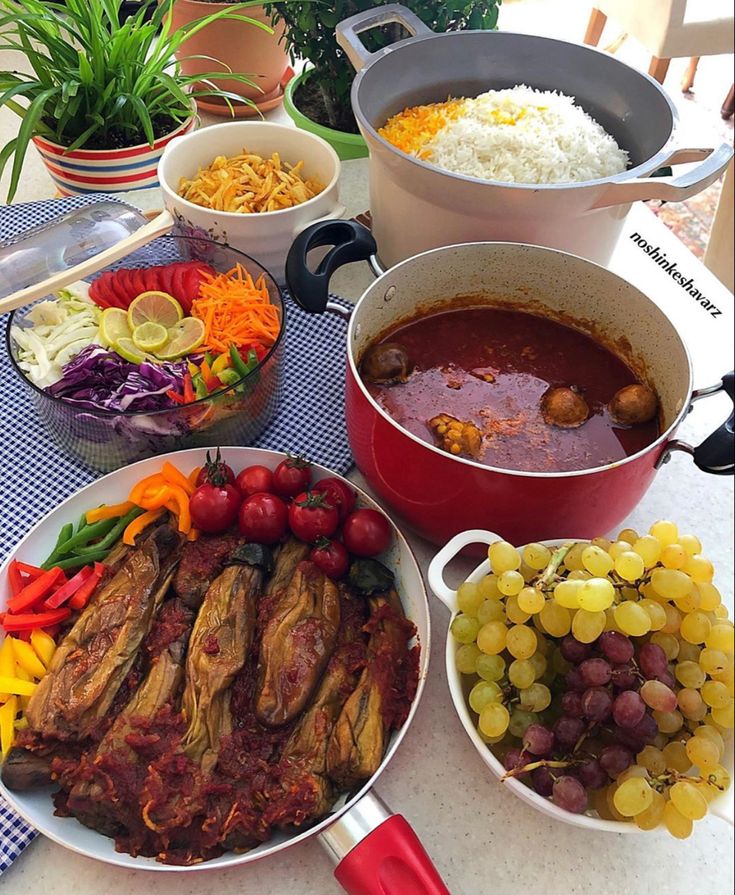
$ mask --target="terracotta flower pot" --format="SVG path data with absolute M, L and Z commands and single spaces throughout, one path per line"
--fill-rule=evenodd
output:
M 256 26 L 241 21 L 224 19 L 213 22 L 186 40 L 176 54 L 186 75 L 215 71 L 218 67 L 212 59 L 216 59 L 235 73 L 248 75 L 258 87 L 252 87 L 225 76 L 211 80 L 219 88 L 251 99 L 261 108 L 266 105 L 271 108 L 280 101 L 282 90 L 281 82 L 288 67 L 288 59 L 282 39 L 285 27 L 281 21 L 274 28 L 261 5 L 239 11 L 240 15 L 247 16 L 273 28 L 272 34 Z M 172 27 L 177 29 L 193 21 L 231 7 L 232 3 L 203 2 L 199 0 L 175 0 L 172 9 Z M 230 111 L 225 103 L 209 98 L 201 108 L 230 117 Z M 211 60 L 185 58 L 198 55 L 209 56 Z

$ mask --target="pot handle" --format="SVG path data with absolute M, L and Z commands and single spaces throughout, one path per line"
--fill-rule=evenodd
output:
M 656 464 L 656 469 L 669 461 L 674 451 L 681 451 L 689 454 L 697 467 L 703 471 L 717 475 L 735 475 L 735 412 L 733 412 L 725 422 L 699 445 L 695 447 L 687 443 L 677 440 L 669 442 Z M 692 402 L 724 391 L 735 404 L 735 371 L 730 371 L 716 385 L 695 391 L 692 396 Z
M 674 153 L 667 163 L 672 164 L 683 163 L 706 154 L 703 160 L 689 171 L 677 177 L 647 177 L 611 183 L 593 205 L 594 209 L 631 203 L 640 200 L 682 201 L 697 194 L 717 180 L 722 174 L 733 157 L 733 147 L 724 142 L 717 150 L 681 150 Z
M 294 228 L 293 235 L 294 238 L 300 234 L 308 226 L 326 221 L 331 221 L 337 219 L 342 218 L 346 211 L 345 205 L 338 204 L 331 212 L 311 221 L 300 223 Z
M 318 837 L 337 865 L 333 874 L 348 895 L 451 895 L 412 828 L 403 816 L 394 814 L 375 794 L 369 792 Z
M 368 52 L 358 35 L 362 32 L 394 22 L 401 25 L 415 37 L 434 34 L 421 20 L 417 15 L 403 5 L 397 3 L 381 6 L 358 13 L 340 22 L 335 29 L 336 41 L 348 57 L 354 68 L 358 72 L 389 47 L 375 52 Z
M 428 580 L 430 588 L 452 613 L 457 612 L 457 591 L 449 587 L 445 582 L 444 575 L 446 568 L 457 556 L 463 549 L 471 544 L 482 543 L 489 546 L 497 541 L 501 540 L 500 536 L 490 531 L 478 529 L 471 529 L 457 534 L 432 558 L 428 570 Z
M 377 252 L 377 246 L 374 238 L 368 229 L 352 220 L 326 221 L 311 224 L 297 236 L 288 252 L 285 268 L 286 281 L 291 295 L 302 309 L 310 313 L 321 313 L 327 310 L 329 295 L 329 281 L 332 275 L 339 267 L 352 262 L 364 260 L 370 261 Z M 332 246 L 313 273 L 308 267 L 308 254 L 311 250 L 322 246 Z

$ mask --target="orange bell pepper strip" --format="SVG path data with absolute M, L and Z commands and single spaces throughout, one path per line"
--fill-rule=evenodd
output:
M 123 533 L 123 543 L 130 546 L 134 546 L 136 537 L 147 527 L 154 522 L 166 511 L 163 507 L 155 510 L 148 510 L 130 522 Z
M 129 495 L 129 501 L 140 506 L 140 500 L 149 489 L 159 489 L 167 484 L 161 473 L 157 473 L 141 480 L 134 486 Z
M 193 484 L 172 464 L 168 461 L 164 463 L 162 470 L 162 475 L 170 484 L 179 486 L 189 495 L 193 494 L 195 489 Z
M 196 487 L 196 481 L 203 467 L 198 466 L 193 469 L 191 473 L 186 477 L 193 491 Z
M 197 528 L 192 527 L 187 535 L 187 541 L 195 541 L 199 538 L 200 532 Z
M 189 495 L 184 489 L 176 485 L 169 485 L 169 497 L 174 503 L 176 507 L 175 511 L 178 517 L 178 528 L 180 532 L 187 534 L 190 530 L 192 525 L 189 504 Z
M 90 524 L 107 519 L 120 517 L 125 515 L 136 506 L 131 500 L 120 503 L 111 505 L 104 505 L 87 511 L 85 515 L 87 523 Z
M 138 505 L 147 510 L 154 510 L 165 507 L 171 496 L 170 485 L 165 485 L 157 489 L 152 489 L 141 497 Z

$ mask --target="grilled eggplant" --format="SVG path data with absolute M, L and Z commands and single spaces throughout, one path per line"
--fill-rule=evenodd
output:
M 67 807 L 82 823 L 106 835 L 115 835 L 118 831 L 137 819 L 139 808 L 136 798 L 131 802 L 129 788 L 131 776 L 135 774 L 145 775 L 147 762 L 141 759 L 132 744 L 138 736 L 145 742 L 145 732 L 141 724 L 148 719 L 154 719 L 163 708 L 174 704 L 183 679 L 183 665 L 189 630 L 186 630 L 155 657 L 145 678 L 133 696 L 117 717 L 95 751 L 87 756 L 85 769 L 77 778 L 68 795 Z M 116 782 L 121 767 L 127 767 L 122 779 L 127 788 L 119 792 Z
M 396 591 L 370 598 L 371 617 L 366 629 L 370 631 L 366 663 L 357 686 L 346 702 L 332 731 L 327 749 L 327 770 L 330 778 L 343 790 L 349 790 L 371 777 L 377 770 L 384 756 L 394 718 L 393 697 L 404 689 L 402 685 L 410 670 L 410 654 L 408 642 L 414 632 L 413 625 L 406 620 Z
M 210 585 L 221 572 L 232 551 L 243 541 L 237 534 L 226 533 L 219 535 L 202 535 L 195 541 L 187 542 L 183 549 L 181 559 L 173 583 L 174 591 L 189 609 L 198 609 Z
M 238 563 L 228 566 L 212 584 L 207 591 L 192 632 L 186 666 L 186 683 L 181 704 L 188 725 L 183 741 L 184 753 L 200 764 L 205 774 L 215 766 L 221 738 L 231 732 L 230 697 L 231 684 L 246 662 L 253 640 L 256 618 L 256 604 L 263 587 L 263 571 L 259 566 Z
M 279 596 L 288 586 L 291 581 L 300 562 L 305 560 L 310 550 L 309 545 L 290 537 L 279 549 L 273 572 L 268 581 L 265 592 L 266 596 L 274 595 Z
M 30 728 L 44 737 L 67 741 L 80 741 L 89 736 L 110 707 L 119 688 L 131 667 L 145 635 L 170 583 L 180 551 L 180 536 L 172 527 L 164 524 L 154 530 L 127 558 L 110 580 L 100 588 L 55 652 L 49 672 L 40 682 L 29 703 L 26 713 Z
M 336 645 L 340 619 L 340 602 L 337 587 L 312 562 L 305 561 L 299 563 L 288 586 L 276 603 L 273 613 L 264 626 L 259 655 L 255 710 L 258 721 L 269 726 L 280 726 L 296 718 L 304 708 L 315 689 Z

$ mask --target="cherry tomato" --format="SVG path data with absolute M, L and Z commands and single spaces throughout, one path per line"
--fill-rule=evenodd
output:
M 287 459 L 278 464 L 273 474 L 273 491 L 280 496 L 286 498 L 292 498 L 308 489 L 311 481 L 311 465 L 302 458 L 289 456 Z
M 342 480 L 336 477 L 327 477 L 316 482 L 312 490 L 325 493 L 328 497 L 330 502 L 337 508 L 339 516 L 340 522 L 344 520 L 354 508 L 356 497 L 355 492 Z
M 239 529 L 241 534 L 249 540 L 263 544 L 272 544 L 278 542 L 286 533 L 288 521 L 288 511 L 285 503 L 276 495 L 265 493 L 257 493 L 246 498 L 242 503 L 239 514 Z
M 380 512 L 370 509 L 359 509 L 350 514 L 344 522 L 342 533 L 342 538 L 345 545 L 350 552 L 358 556 L 371 557 L 384 552 L 390 545 L 392 538 L 392 527 L 387 518 Z
M 319 540 L 310 553 L 309 558 L 327 577 L 336 580 L 344 576 L 349 568 L 349 556 L 343 544 L 338 541 L 325 538 Z
M 257 493 L 264 492 L 273 493 L 273 472 L 267 467 L 260 465 L 253 465 L 242 470 L 238 475 L 236 479 L 236 486 L 244 497 Z
M 207 452 L 205 464 L 199 472 L 195 481 L 195 485 L 199 486 L 207 482 L 216 485 L 230 484 L 234 486 L 236 479 L 233 469 L 221 459 L 220 449 L 218 448 L 214 460 L 211 459 L 209 452 Z
M 229 483 L 217 485 L 205 480 L 193 493 L 189 502 L 190 512 L 193 526 L 207 533 L 220 533 L 230 528 L 237 518 L 239 509 L 242 502 L 242 496 L 235 486 Z
M 321 537 L 330 537 L 337 529 L 339 522 L 338 510 L 327 500 L 327 496 L 323 493 L 301 492 L 288 507 L 288 520 L 292 533 L 298 538 L 309 543 L 314 543 Z

